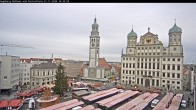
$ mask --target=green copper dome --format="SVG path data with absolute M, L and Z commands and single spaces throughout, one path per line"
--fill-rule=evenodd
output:
M 181 33 L 182 31 L 182 29 L 176 25 L 176 22 L 173 27 L 169 30 L 169 33 Z
M 132 28 L 132 30 L 128 35 L 128 37 L 137 37 L 137 35 L 133 30 Z

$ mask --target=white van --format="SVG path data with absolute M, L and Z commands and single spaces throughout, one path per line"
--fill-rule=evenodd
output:
M 71 109 L 73 110 L 78 110 L 82 108 L 81 106 L 77 106 L 73 108 Z
M 154 108 L 159 102 L 159 100 L 158 99 L 154 99 L 151 103 L 151 107 Z
M 30 102 L 29 103 L 28 108 L 30 109 L 34 109 L 35 107 L 35 101 L 36 100 L 32 99 L 28 101 Z

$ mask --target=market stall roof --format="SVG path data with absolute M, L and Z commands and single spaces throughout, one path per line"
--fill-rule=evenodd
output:
M 16 100 L 11 100 L 8 105 L 8 107 L 17 107 L 21 105 L 22 103 L 23 102 L 19 99 L 14 99 Z
M 5 101 L 1 101 L 0 104 L 0 108 L 3 108 L 8 106 L 9 102 L 9 100 L 3 100 Z

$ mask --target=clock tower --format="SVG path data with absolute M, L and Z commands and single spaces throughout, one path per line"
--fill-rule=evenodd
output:
M 96 67 L 98 66 L 99 54 L 100 38 L 98 30 L 99 25 L 97 24 L 96 19 L 95 17 L 94 22 L 92 25 L 92 29 L 90 37 L 90 41 L 89 52 L 89 67 Z

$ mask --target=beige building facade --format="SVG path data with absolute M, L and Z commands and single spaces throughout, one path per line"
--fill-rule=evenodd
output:
M 154 34 L 150 32 L 150 28 L 148 28 L 148 32 L 142 36 L 140 38 L 139 42 L 137 42 L 137 35 L 133 30 L 128 34 L 127 39 L 127 43 L 126 52 L 124 55 L 122 51 L 121 62 L 121 83 L 131 85 L 139 85 L 147 87 L 152 87 L 150 86 L 159 87 L 164 87 L 166 88 L 168 86 L 174 89 L 182 89 L 182 84 L 183 72 L 182 74 L 183 60 L 184 56 L 183 55 L 183 47 L 181 41 L 181 39 L 182 29 L 176 25 L 176 22 L 173 27 L 170 29 L 168 34 L 169 36 L 169 43 L 167 47 L 163 46 L 163 44 L 159 39 L 157 34 Z
M 45 85 L 50 85 L 54 83 L 55 83 L 56 77 L 55 77 L 57 69 L 57 65 L 54 63 L 50 63 L 50 62 L 48 63 L 42 63 L 37 65 L 33 65 L 35 66 L 31 68 L 30 80 L 31 88 L 34 88 Z

